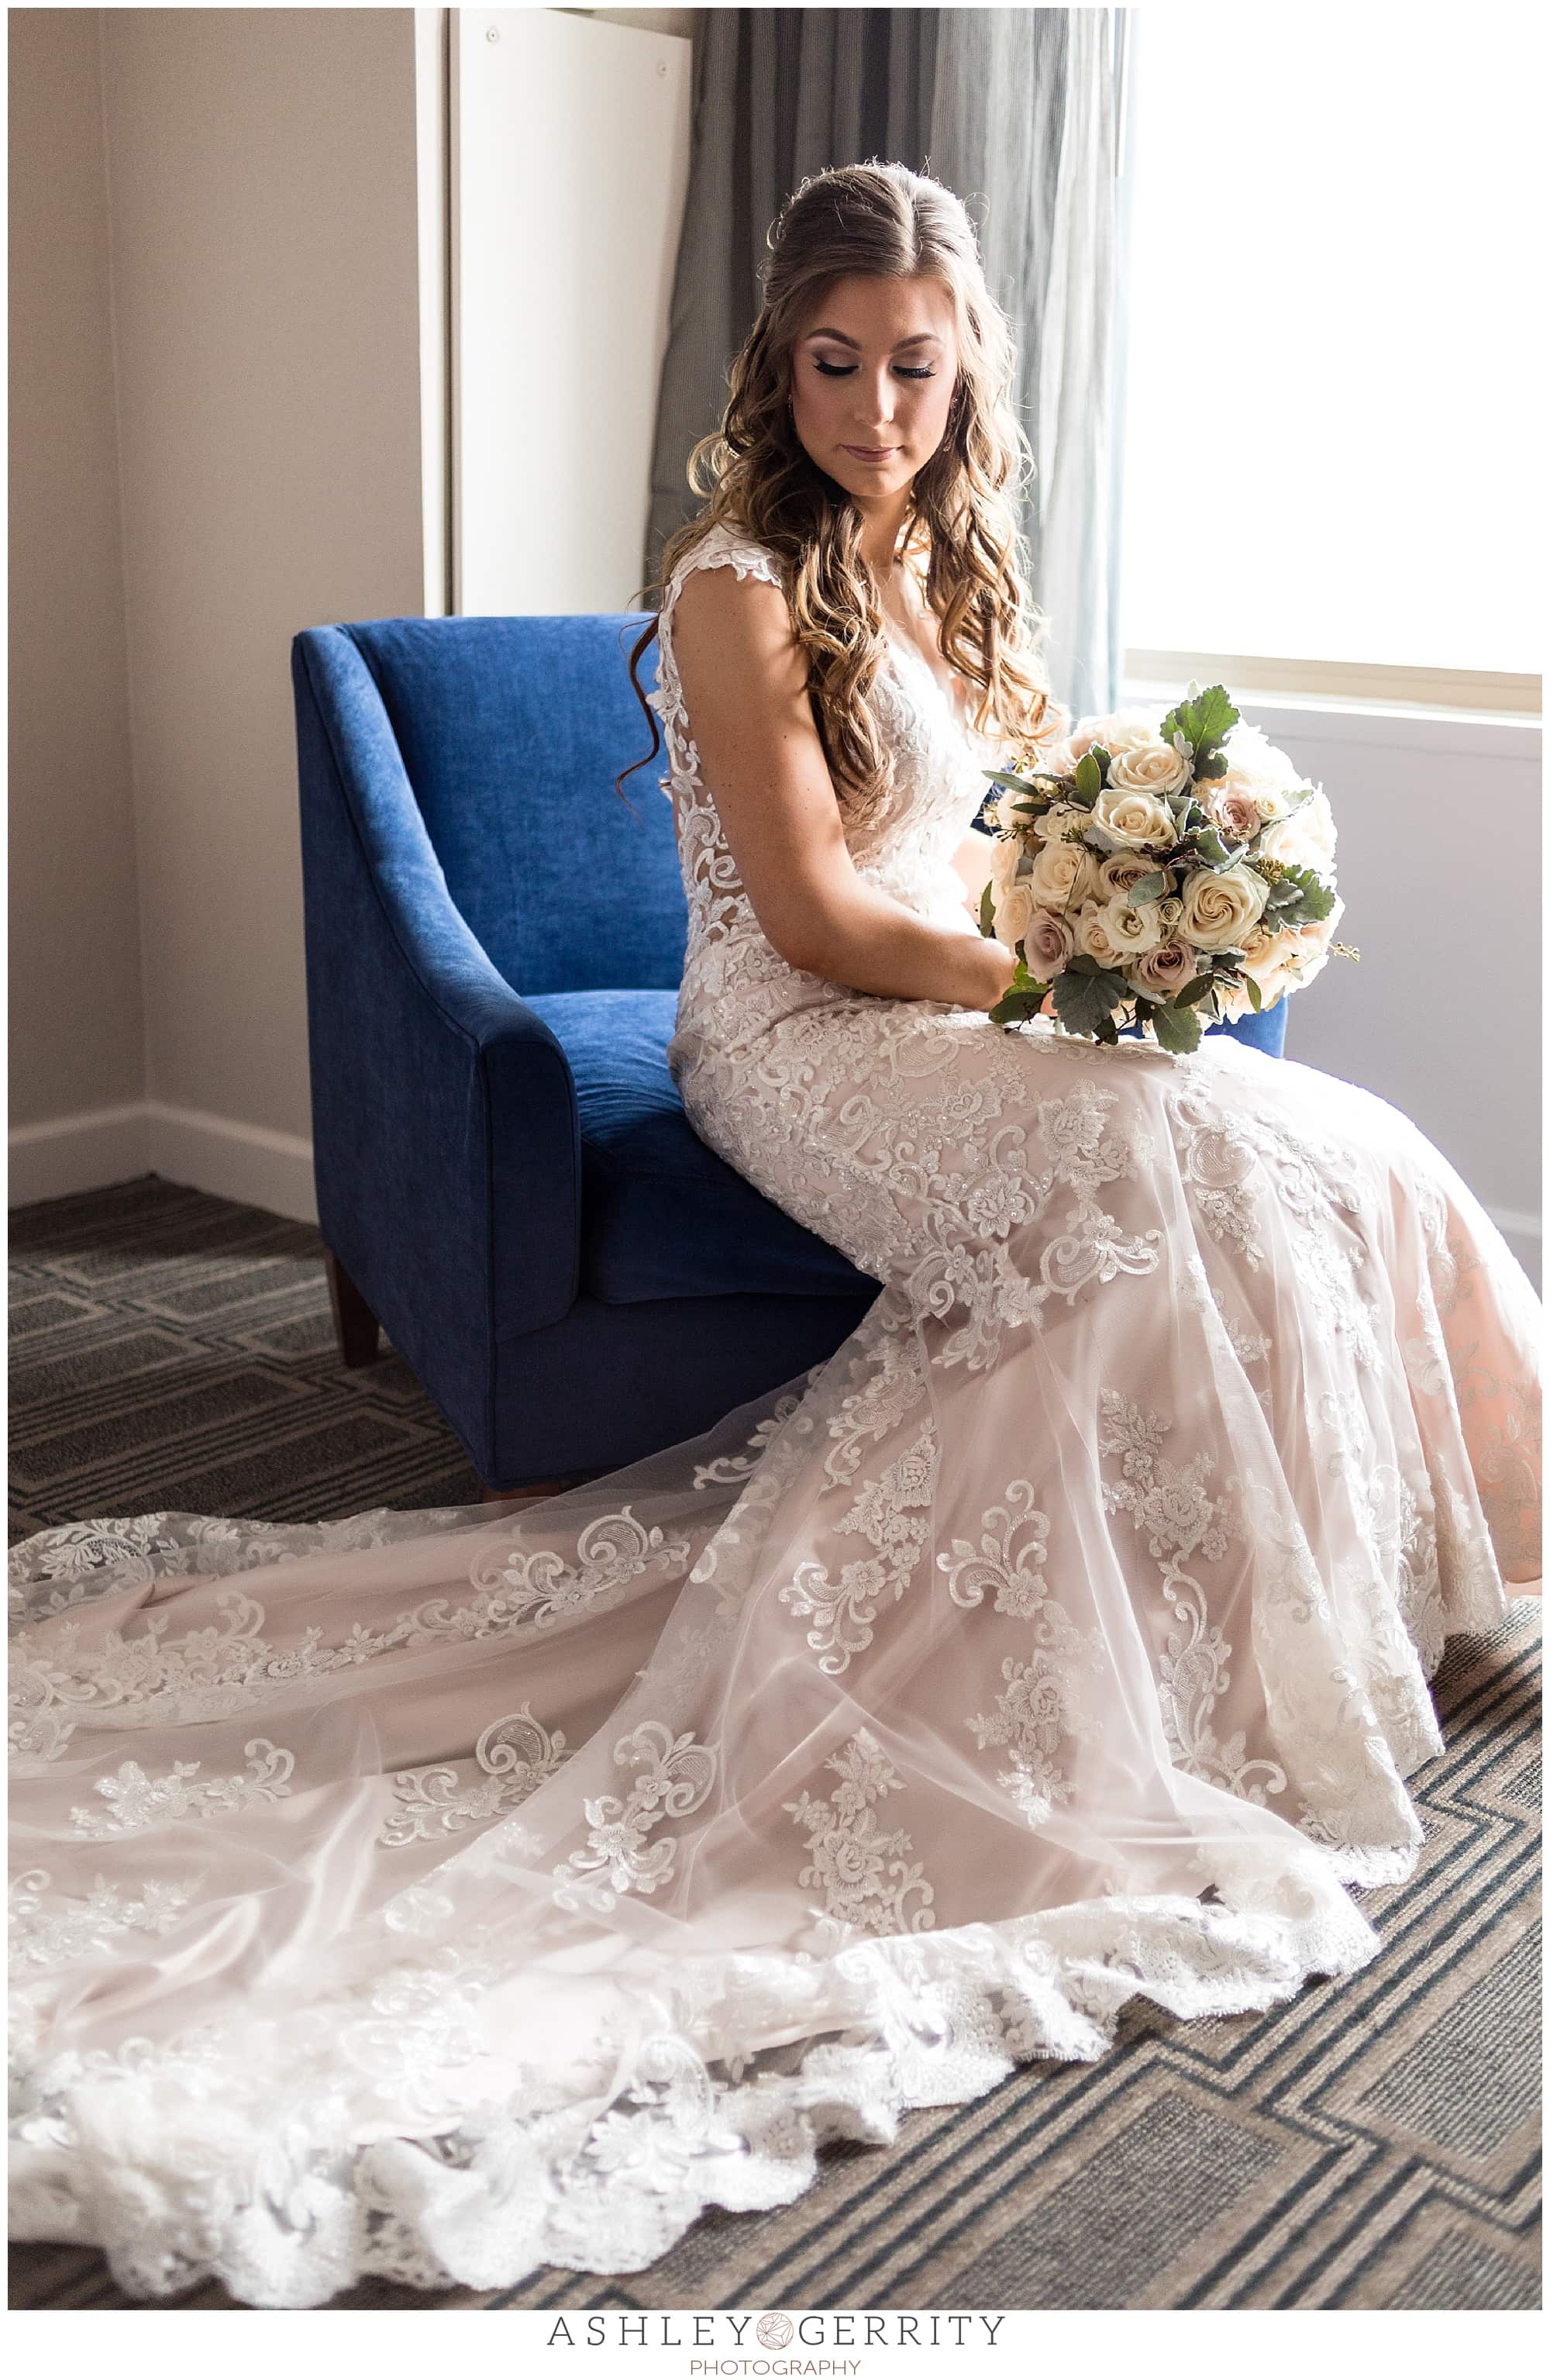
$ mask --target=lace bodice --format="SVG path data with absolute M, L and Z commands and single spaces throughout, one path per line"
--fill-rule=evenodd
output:
M 766 938 L 738 876 L 693 738 L 672 647 L 672 611 L 683 582 L 693 569 L 723 566 L 781 585 L 778 564 L 765 546 L 719 523 L 671 574 L 660 608 L 659 686 L 648 699 L 661 721 L 669 767 L 661 787 L 672 801 L 689 914 L 688 941 L 670 1065 L 678 1080 L 702 1051 L 740 1048 L 795 1009 L 852 1002 L 866 996 L 789 965 Z M 877 815 L 865 822 L 845 821 L 845 838 L 858 874 L 946 929 L 976 932 L 952 858 L 987 795 L 986 769 L 995 766 L 1004 747 L 963 722 L 926 657 L 902 635 L 889 635 L 889 660 L 874 686 L 878 725 L 892 759 L 892 783 Z

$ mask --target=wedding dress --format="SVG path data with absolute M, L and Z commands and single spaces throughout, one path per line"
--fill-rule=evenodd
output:
M 658 691 L 691 927 L 671 1063 L 695 1129 L 733 1164 L 884 1285 L 836 1354 L 677 1447 L 524 1509 L 446 1508 L 293 1526 L 167 1512 L 42 1530 L 15 1551 L 13 2231 L 101 2244 L 126 2290 L 163 2297 L 213 2275 L 253 2305 L 316 2305 L 369 2272 L 418 2286 L 508 2286 L 541 2264 L 625 2273 L 660 2256 L 704 2206 L 772 2208 L 806 2189 L 823 2142 L 891 2140 L 902 2110 L 972 2099 L 1028 2059 L 1098 2059 L 1135 1995 L 1183 2018 L 1265 2008 L 1380 1949 L 1350 1888 L 1408 1875 L 1423 1833 L 1405 1779 L 1442 1746 L 1428 1685 L 1449 1632 L 1491 1628 L 1538 1567 L 1537 1298 L 1499 1233 L 1448 1161 L 1379 1097 L 1218 1035 L 1184 1058 L 1135 1039 L 1097 1046 L 936 1001 L 863 995 L 787 965 L 762 936 L 721 836 L 672 662 L 672 605 L 690 567 L 777 576 L 768 552 L 719 528 L 666 589 Z M 885 814 L 850 842 L 861 875 L 945 928 L 975 932 L 951 859 L 983 796 L 984 747 L 922 651 L 900 636 L 874 696 L 894 772 Z

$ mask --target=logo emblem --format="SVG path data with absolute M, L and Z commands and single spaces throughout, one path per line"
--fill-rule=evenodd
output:
M 786 2347 L 792 2340 L 793 2334 L 793 2324 L 784 2313 L 769 2313 L 760 2316 L 757 2325 L 757 2337 L 759 2343 L 766 2348 L 780 2349 Z

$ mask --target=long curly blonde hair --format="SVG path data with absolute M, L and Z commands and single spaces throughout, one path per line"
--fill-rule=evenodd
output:
M 974 226 L 962 200 L 944 185 L 898 164 L 869 161 L 809 176 L 788 200 L 768 237 L 761 309 L 733 365 L 721 428 L 695 445 L 686 475 L 707 509 L 666 539 L 658 577 L 636 593 L 660 599 L 630 657 L 631 678 L 652 731 L 652 750 L 624 775 L 654 759 L 661 739 L 636 669 L 657 631 L 661 600 L 677 564 L 720 522 L 766 546 L 779 566 L 795 636 L 807 658 L 809 701 L 842 811 L 858 822 L 875 814 L 887 794 L 891 766 L 867 699 L 889 650 L 878 584 L 861 549 L 864 517 L 851 495 L 809 458 L 789 409 L 794 345 L 836 281 L 850 275 L 932 276 L 953 298 L 959 356 L 957 380 L 944 440 L 914 479 L 900 552 L 925 568 L 924 589 L 946 662 L 981 693 L 972 722 L 979 732 L 1021 749 L 1037 742 L 1050 697 L 1037 645 L 1047 623 L 1025 589 L 1026 552 L 1013 500 L 1036 468 L 1011 400 L 1015 347 L 1007 318 L 987 290 Z

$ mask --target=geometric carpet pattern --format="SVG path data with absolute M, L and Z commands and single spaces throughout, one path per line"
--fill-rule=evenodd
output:
M 346 2309 L 1186 2309 L 1520 2310 L 1540 2306 L 1540 1601 L 1523 1597 L 1497 1631 L 1452 1640 L 1434 1686 L 1447 1748 L 1410 1780 L 1427 1830 L 1420 1864 L 1407 1883 L 1358 1895 L 1385 1945 L 1369 1967 L 1266 2012 L 1186 2023 L 1132 2001 L 1112 2050 L 1095 2067 L 1038 2061 L 968 2107 L 915 2111 L 890 2146 L 829 2149 L 815 2188 L 790 2208 L 751 2216 L 711 2210 L 648 2272 L 612 2278 L 546 2269 L 511 2291 L 423 2294 L 369 2282 L 334 2303 Z M 318 1238 L 309 1228 L 148 1178 L 13 1215 L 13 1536 L 58 1521 L 159 1509 L 313 1520 L 370 1508 L 476 1502 L 480 1488 L 455 1441 L 395 1355 L 359 1374 L 337 1365 Z M 98 2255 L 60 2244 L 12 2250 L 13 2307 L 126 2306 Z M 212 2310 L 230 2303 L 214 2286 L 176 2302 Z

